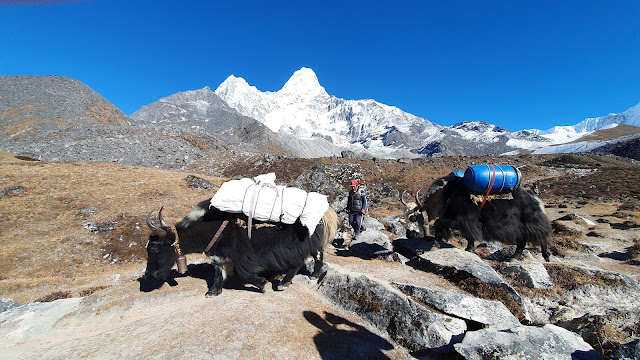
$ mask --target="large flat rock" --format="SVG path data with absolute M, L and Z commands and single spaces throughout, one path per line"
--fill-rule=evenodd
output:
M 390 334 L 392 338 L 413 350 L 427 349 L 439 352 L 451 352 L 453 343 L 460 340 L 467 329 L 465 321 L 448 315 L 435 312 L 416 302 L 389 284 L 366 275 L 349 271 L 333 264 L 319 284 L 319 290 L 331 300 L 342 307 L 357 314 L 378 328 Z
M 596 351 L 579 336 L 567 330 L 554 325 L 536 326 L 519 326 L 509 329 L 489 328 L 468 332 L 462 342 L 454 345 L 456 351 L 468 360 L 500 359 L 505 360 L 540 359 L 560 359 L 601 360 L 602 358 Z
M 443 276 L 453 282 L 460 282 L 470 278 L 475 278 L 481 282 L 491 286 L 498 292 L 502 292 L 509 298 L 513 299 L 521 309 L 522 314 L 518 314 L 525 321 L 530 321 L 530 317 L 526 306 L 522 298 L 518 292 L 504 280 L 502 276 L 480 258 L 476 254 L 455 248 L 446 248 L 426 252 L 418 255 L 414 258 L 416 266 Z

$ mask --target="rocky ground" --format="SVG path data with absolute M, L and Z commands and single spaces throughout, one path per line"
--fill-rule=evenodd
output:
M 639 354 L 640 304 L 638 297 L 640 274 L 640 173 L 635 162 L 609 155 L 585 154 L 480 158 L 458 157 L 405 161 L 338 159 L 290 159 L 267 155 L 249 157 L 222 151 L 217 156 L 199 160 L 174 171 L 105 163 L 31 161 L 4 152 L 0 158 L 0 214 L 4 220 L 0 235 L 0 296 L 4 297 L 0 319 L 0 350 L 10 358 L 157 358 L 178 357 L 211 358 L 372 359 L 507 358 L 506 350 L 522 358 L 633 358 Z M 318 282 L 301 273 L 284 293 L 270 289 L 263 295 L 232 281 L 219 297 L 205 298 L 207 264 L 201 255 L 189 255 L 190 272 L 151 290 L 136 280 L 145 267 L 146 214 L 165 205 L 165 217 L 175 223 L 201 200 L 211 197 L 221 183 L 232 177 L 255 175 L 274 170 L 281 182 L 328 194 L 333 207 L 342 211 L 345 186 L 350 178 L 359 178 L 366 186 L 371 206 L 363 237 L 354 240 L 344 226 L 332 248 L 326 251 L 326 273 Z M 542 262 L 538 249 L 529 248 L 523 261 L 504 262 L 509 249 L 492 243 L 480 245 L 475 255 L 462 251 L 466 241 L 456 237 L 450 246 L 436 251 L 428 240 L 404 240 L 398 225 L 403 208 L 397 197 L 405 189 L 412 194 L 427 187 L 436 177 L 482 162 L 509 163 L 522 169 L 526 185 L 537 182 L 554 228 L 551 262 Z

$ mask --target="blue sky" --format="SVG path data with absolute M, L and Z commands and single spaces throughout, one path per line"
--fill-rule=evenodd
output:
M 131 0 L 77 1 L 0 1 L 0 75 L 67 75 L 88 85 L 127 114 L 170 94 L 209 86 L 214 90 L 231 74 L 242 77 L 262 91 L 277 91 L 301 66 L 313 69 L 328 93 L 344 99 L 373 99 L 448 126 L 461 121 L 484 121 L 513 130 L 528 128 L 547 129 L 555 125 L 572 125 L 590 117 L 622 112 L 640 102 L 640 1 L 610 0 L 422 1 L 187 1 Z

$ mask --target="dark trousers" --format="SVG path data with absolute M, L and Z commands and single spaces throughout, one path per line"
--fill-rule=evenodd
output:
M 362 213 L 358 212 L 350 212 L 349 215 L 349 222 L 350 226 L 354 229 L 355 235 L 359 235 L 360 233 L 361 226 L 362 222 Z

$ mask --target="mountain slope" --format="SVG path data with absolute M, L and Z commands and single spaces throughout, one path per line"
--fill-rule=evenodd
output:
M 55 76 L 0 76 L 0 125 L 5 133 L 15 133 L 25 130 L 34 124 L 54 123 L 72 125 L 88 124 L 121 125 L 129 124 L 129 120 L 125 114 L 93 90 L 81 82 L 67 77 Z
M 209 141 L 218 138 L 217 145 L 232 150 L 257 151 L 278 154 L 287 154 L 288 152 L 275 134 L 255 119 L 242 115 L 222 101 L 208 86 L 202 89 L 177 93 L 161 99 L 149 105 L 143 107 L 131 115 L 131 119 L 139 124 L 154 124 L 162 126 L 179 126 L 200 131 L 210 136 Z

